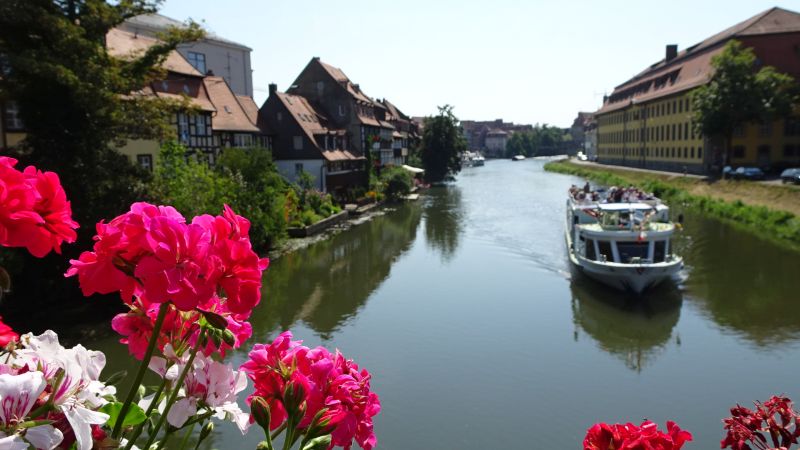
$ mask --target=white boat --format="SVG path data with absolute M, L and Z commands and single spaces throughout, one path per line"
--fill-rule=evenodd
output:
M 519 161 L 524 160 L 527 158 L 523 155 L 516 155 L 512 157 L 512 161 Z
M 474 166 L 484 166 L 485 164 L 485 159 L 480 153 L 476 153 L 476 157 L 475 155 L 472 160 Z
M 588 276 L 610 286 L 638 294 L 676 275 L 683 268 L 683 258 L 672 253 L 671 238 L 677 226 L 669 220 L 669 208 L 656 198 L 626 202 L 608 202 L 604 199 L 588 200 L 570 195 L 567 201 L 566 228 L 565 235 L 569 257 L 573 265 Z M 580 190 L 576 195 L 582 197 L 587 196 Z
M 485 158 L 478 152 L 465 151 L 462 155 L 461 160 L 461 164 L 462 168 L 470 167 L 483 166 L 485 163 Z

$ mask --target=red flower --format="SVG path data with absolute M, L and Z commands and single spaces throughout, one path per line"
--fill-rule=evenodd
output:
M 17 160 L 6 157 L 0 157 L 0 245 L 11 247 L 24 247 L 36 257 L 43 257 L 52 250 L 60 254 L 62 242 L 75 242 L 77 235 L 75 230 L 79 226 L 71 217 L 71 208 L 57 174 L 50 172 L 43 172 L 30 165 L 22 173 L 14 169 Z
M 2 321 L 2 317 L 0 315 L 0 347 L 4 347 L 11 342 L 19 340 L 19 335 L 9 326 Z
M 679 450 L 685 442 L 693 440 L 689 432 L 682 430 L 673 422 L 667 421 L 667 433 L 660 431 L 655 423 L 646 420 L 639 427 L 631 423 L 610 425 L 603 423 L 595 424 L 589 429 L 583 443 L 584 450 Z

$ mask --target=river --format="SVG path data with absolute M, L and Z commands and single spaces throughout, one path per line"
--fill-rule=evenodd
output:
M 685 257 L 686 267 L 679 281 L 658 287 L 641 299 L 627 297 L 570 271 L 563 238 L 566 191 L 571 184 L 584 184 L 579 178 L 545 172 L 541 159 L 518 162 L 490 161 L 483 167 L 464 169 L 454 184 L 429 190 L 418 201 L 393 208 L 371 221 L 274 261 L 265 276 L 262 304 L 253 312 L 254 342 L 266 342 L 288 328 L 307 344 L 337 348 L 373 374 L 372 388 L 380 395 L 383 410 L 374 420 L 379 449 L 580 448 L 586 429 L 596 422 L 638 422 L 647 417 L 662 426 L 671 419 L 695 435 L 687 449 L 718 448 L 723 432 L 721 420 L 731 406 L 783 393 L 800 400 L 797 377 L 800 372 L 800 316 L 797 312 L 800 256 L 726 225 L 686 212 L 685 229 L 675 241 L 676 250 Z M 262 435 L 253 428 L 242 443 L 235 428 L 219 426 L 206 448 L 254 448 Z M 124 348 L 109 337 L 84 345 L 106 351 L 110 359 L 108 373 L 130 364 Z M 246 356 L 245 350 L 231 354 L 230 360 L 238 365 Z M 672 205 L 675 216 L 682 206 Z

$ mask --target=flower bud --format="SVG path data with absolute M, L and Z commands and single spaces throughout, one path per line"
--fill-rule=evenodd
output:
M 198 443 L 201 442 L 212 433 L 214 429 L 214 425 L 213 422 L 207 422 L 200 431 Z
M 209 311 L 197 310 L 202 314 L 209 326 L 210 326 L 216 329 L 223 330 L 227 329 L 228 323 L 226 319 L 222 315 Z
M 256 396 L 251 399 L 251 414 L 255 422 L 264 430 L 268 436 L 270 432 L 271 415 L 269 403 L 262 397 Z
M 223 341 L 228 345 L 232 347 L 235 345 L 236 341 L 235 335 L 229 330 L 227 329 L 223 331 L 222 336 Z

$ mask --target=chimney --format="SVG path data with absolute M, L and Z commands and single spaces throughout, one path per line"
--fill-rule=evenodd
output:
M 273 83 L 268 84 L 268 88 L 269 96 L 271 96 L 275 93 L 277 92 L 277 84 Z
M 675 44 L 668 44 L 670 45 L 666 45 L 666 51 L 665 62 L 669 62 L 677 57 L 678 51 L 678 46 Z
M 311 59 L 315 61 L 320 61 L 320 57 L 316 56 L 315 56 Z

